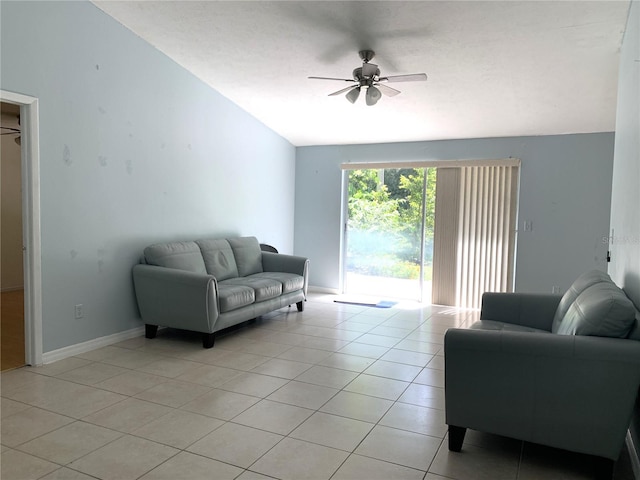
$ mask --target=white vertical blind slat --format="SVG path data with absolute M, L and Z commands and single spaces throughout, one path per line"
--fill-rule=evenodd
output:
M 457 188 L 456 195 L 446 195 L 448 205 L 444 207 L 438 205 L 444 198 L 437 194 L 435 247 L 444 244 L 455 247 L 455 252 L 449 252 L 448 266 L 443 263 L 438 264 L 437 253 L 434 254 L 434 303 L 446 298 L 451 305 L 452 296 L 457 307 L 479 308 L 482 294 L 486 291 L 511 291 L 513 282 L 513 258 L 515 250 L 515 217 L 516 213 L 518 166 L 495 165 L 491 166 L 470 166 L 447 170 L 459 170 L 459 182 L 451 175 L 445 188 Z M 457 228 L 437 229 L 444 213 L 458 215 Z M 447 289 L 455 291 L 454 295 L 444 295 Z M 453 198 L 458 198 L 458 204 L 451 203 Z M 455 269 L 450 263 L 455 258 Z M 451 279 L 451 271 L 455 277 Z
M 479 308 L 483 293 L 487 291 L 512 291 L 512 280 L 515 222 L 517 167 L 511 166 L 461 167 L 460 198 L 460 209 L 459 248 L 457 261 L 456 302 L 457 306 L 473 308 Z

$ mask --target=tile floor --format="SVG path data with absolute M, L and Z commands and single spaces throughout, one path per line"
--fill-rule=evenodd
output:
M 202 349 L 199 335 L 162 329 L 156 339 L 136 338 L 37 368 L 26 367 L 1 374 L 1 475 L 2 480 L 45 479 L 269 479 L 381 479 L 468 480 L 592 479 L 592 458 L 472 431 L 468 431 L 462 454 L 448 452 L 444 416 L 443 338 L 447 327 L 464 326 L 475 319 L 478 312 L 406 303 L 383 309 L 333 303 L 333 296 L 312 294 L 303 313 L 285 308 L 218 338 L 214 349 Z M 617 465 L 615 479 L 633 479 L 626 451 Z

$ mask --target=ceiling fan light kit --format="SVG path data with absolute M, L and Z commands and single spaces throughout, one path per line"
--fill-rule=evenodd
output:
M 382 95 L 379 89 L 374 86 L 369 86 L 367 90 L 366 97 L 366 104 L 369 106 L 375 105 L 378 102 Z
M 347 100 L 353 104 L 357 99 L 359 96 L 360 92 L 360 88 L 358 85 L 358 87 L 350 89 L 351 90 L 347 92 L 345 96 Z
M 339 81 L 353 83 L 350 86 L 329 94 L 329 96 L 335 96 L 346 92 L 345 98 L 353 105 L 359 96 L 362 86 L 367 88 L 365 99 L 368 106 L 375 105 L 383 95 L 394 96 L 402 92 L 398 90 L 383 84 L 382 82 L 394 82 L 427 81 L 427 75 L 423 73 L 381 77 L 380 70 L 377 65 L 369 63 L 375 55 L 374 50 L 363 50 L 358 53 L 363 62 L 362 67 L 358 67 L 353 70 L 353 79 L 347 79 L 327 77 L 319 77 L 313 76 L 308 78 L 313 79 Z

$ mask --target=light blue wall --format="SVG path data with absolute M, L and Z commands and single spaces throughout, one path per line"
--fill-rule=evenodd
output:
M 516 291 L 551 293 L 552 286 L 559 286 L 563 292 L 581 272 L 594 268 L 606 271 L 606 244 L 602 240 L 608 236 L 614 137 L 613 133 L 597 134 L 439 141 L 370 145 L 301 147 L 297 149 L 296 172 L 295 253 L 310 257 L 310 285 L 334 290 L 339 287 L 341 188 L 341 164 L 348 162 L 378 162 L 438 160 L 519 158 L 522 162 L 519 212 L 520 226 L 524 220 L 533 221 L 533 231 L 519 233 L 516 263 Z
M 622 288 L 640 310 L 640 3 L 636 0 L 631 5 L 621 52 L 618 89 L 615 148 L 613 171 L 613 182 L 611 206 L 611 227 L 614 231 L 611 247 L 612 260 L 609 266 L 609 273 L 613 280 Z M 631 436 L 635 449 L 636 460 L 640 455 L 640 396 L 636 402 L 635 412 L 630 427 Z
M 609 266 L 609 272 L 613 280 L 626 291 L 627 295 L 633 300 L 636 306 L 640 309 L 640 2 L 634 1 L 631 7 L 621 53 L 616 124 L 616 131 L 611 210 L 611 227 L 614 231 L 611 247 L 612 261 Z
M 137 261 L 144 246 L 152 242 L 229 235 L 253 235 L 290 253 L 293 249 L 295 147 L 283 139 L 88 2 L 1 2 L 1 89 L 39 98 L 40 114 L 43 311 L 44 352 L 140 326 L 131 277 L 131 266 Z M 74 304 L 84 304 L 85 319 L 74 319 Z

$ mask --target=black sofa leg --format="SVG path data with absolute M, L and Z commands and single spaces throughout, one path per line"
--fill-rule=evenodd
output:
M 595 469 L 596 479 L 601 480 L 612 480 L 614 473 L 615 465 L 615 461 L 607 458 L 601 457 L 597 457 L 595 461 Z
M 203 343 L 203 348 L 208 349 L 208 348 L 212 348 L 214 346 L 215 334 L 213 333 L 203 333 L 202 337 Z
M 450 425 L 449 425 L 448 429 L 449 437 L 448 442 L 448 446 L 450 451 L 459 452 L 461 451 L 466 431 L 466 428 Z
M 299 312 L 303 312 L 304 310 L 304 301 L 301 301 L 296 303 L 297 309 Z
M 152 339 L 156 337 L 158 326 L 156 325 L 145 324 L 145 337 L 149 339 Z

